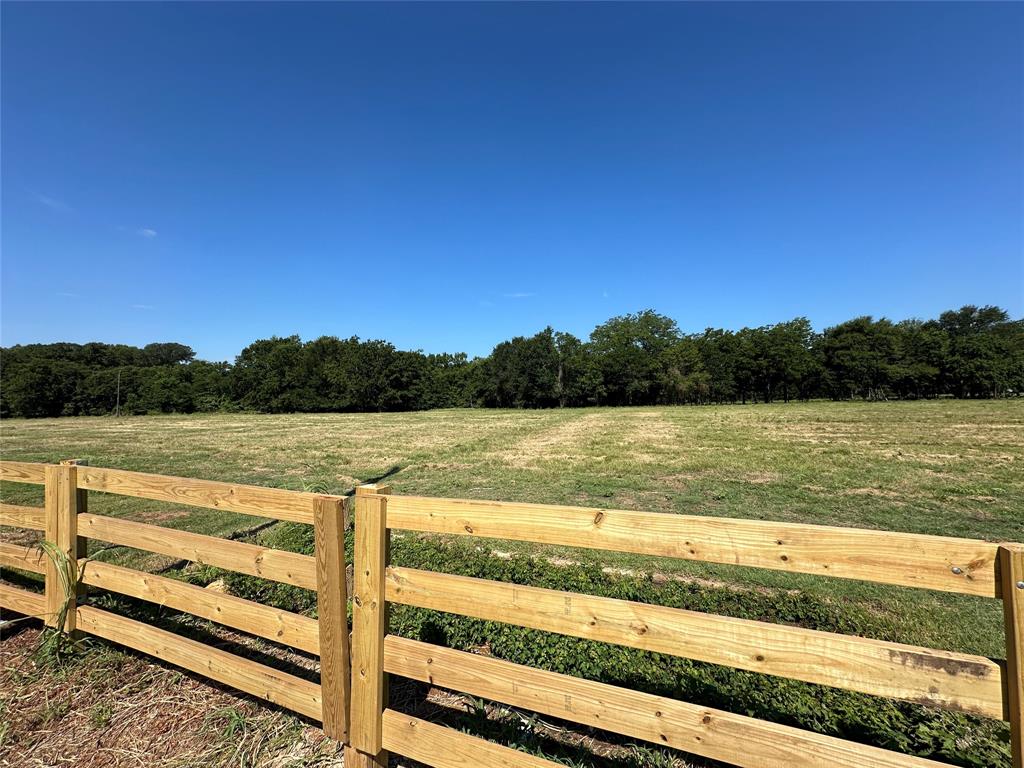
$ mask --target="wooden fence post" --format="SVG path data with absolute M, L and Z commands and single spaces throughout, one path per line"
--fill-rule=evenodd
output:
M 1024 768 L 1024 545 L 1016 544 L 1000 545 L 998 550 L 1006 637 L 1007 689 L 1007 714 L 1011 732 L 1012 768 Z
M 87 550 L 88 538 L 77 535 L 77 515 L 88 513 L 88 490 L 78 487 L 77 469 L 75 475 L 76 498 L 75 541 L 76 569 L 77 562 L 87 556 Z M 61 461 L 61 465 L 73 466 L 77 467 L 88 466 L 88 460 L 82 459 L 68 459 Z M 79 581 L 76 586 L 76 597 L 79 601 L 87 593 L 88 588 Z
M 341 742 L 348 742 L 350 695 L 350 671 L 346 573 L 344 539 L 344 504 L 341 498 L 319 497 L 314 501 L 314 526 L 318 605 L 318 620 L 320 647 L 320 669 L 324 733 L 334 739 Z
M 74 633 L 76 628 L 77 584 L 77 562 L 81 544 L 77 535 L 78 494 L 77 483 L 77 466 L 63 463 L 59 466 L 47 465 L 45 469 L 44 535 L 47 542 L 54 546 L 55 551 L 46 554 L 45 573 L 46 624 L 57 628 L 60 612 L 68 605 L 62 629 L 68 633 Z M 66 590 L 70 587 L 74 593 L 69 596 Z
M 388 681 L 383 669 L 383 643 L 387 628 L 387 610 L 385 590 L 385 573 L 389 557 L 389 533 L 386 520 L 387 495 L 391 490 L 389 486 L 366 485 L 356 488 L 355 505 L 355 542 L 353 592 L 352 680 L 352 705 L 350 727 L 350 744 L 345 751 L 345 768 L 387 768 L 388 756 L 382 745 L 382 716 L 387 703 Z

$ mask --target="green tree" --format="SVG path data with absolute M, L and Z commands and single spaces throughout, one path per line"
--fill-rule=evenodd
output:
M 237 359 L 232 373 L 232 392 L 243 408 L 272 413 L 291 412 L 308 410 L 315 400 L 307 357 L 299 336 L 290 336 L 258 340 L 242 350 Z
M 591 349 L 602 378 L 605 403 L 611 405 L 643 405 L 658 402 L 661 394 L 660 388 L 664 383 L 663 368 L 669 361 L 664 355 L 679 341 L 680 335 L 675 321 L 652 310 L 645 310 L 638 313 L 615 317 L 600 325 L 591 334 Z
M 824 358 L 826 387 L 833 397 L 843 399 L 858 396 L 871 400 L 886 399 L 893 379 L 894 367 L 898 361 L 899 343 L 897 330 L 892 322 L 884 318 L 876 321 L 867 315 L 846 322 L 826 330 L 823 335 L 822 350 Z
M 558 365 L 556 379 L 556 394 L 559 407 L 591 405 L 597 403 L 604 394 L 601 374 L 590 346 L 570 333 L 558 332 L 553 335 L 557 355 Z
M 788 322 L 777 324 L 768 328 L 763 337 L 764 343 L 763 380 L 766 401 L 770 402 L 780 394 L 787 404 L 792 396 L 805 398 L 810 396 L 810 385 L 816 378 L 818 371 L 818 362 L 812 350 L 814 334 L 808 318 L 800 317 Z
M 559 377 L 561 363 L 553 329 L 549 327 L 532 337 L 516 337 L 495 347 L 490 357 L 488 373 L 491 402 L 498 407 L 529 408 L 555 407 L 560 401 Z
M 947 389 L 957 397 L 1000 397 L 1011 391 L 1018 392 L 1024 389 L 1021 373 L 1024 363 L 1024 324 L 1020 321 L 1011 321 L 1005 310 L 993 306 L 979 307 L 968 305 L 958 310 L 945 312 L 940 315 L 937 325 L 947 334 L 948 348 L 941 375 Z

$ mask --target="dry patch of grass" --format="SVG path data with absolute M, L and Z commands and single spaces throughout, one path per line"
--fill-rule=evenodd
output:
M 570 421 L 559 423 L 534 434 L 529 435 L 499 451 L 491 453 L 489 458 L 496 458 L 514 468 L 543 470 L 545 464 L 553 461 L 570 463 L 586 461 L 583 454 L 588 444 L 592 444 L 594 433 L 604 421 L 601 414 L 589 413 Z
M 12 768 L 44 768 L 67 764 L 83 768 L 181 768 L 204 765 L 255 768 L 291 768 L 340 765 L 340 752 L 320 729 L 246 697 L 218 687 L 135 654 L 117 651 L 100 642 L 90 643 L 90 650 L 60 665 L 42 663 L 36 653 L 40 629 L 25 626 L 0 641 L 0 765 Z

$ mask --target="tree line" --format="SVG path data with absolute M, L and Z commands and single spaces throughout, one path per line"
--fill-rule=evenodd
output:
M 225 411 L 290 412 L 405 411 L 452 407 L 542 408 L 576 406 L 773 402 L 815 398 L 847 399 L 992 398 L 1024 393 L 1024 320 L 1012 320 L 1002 308 L 966 306 L 928 321 L 857 317 L 816 334 L 806 318 L 735 331 L 710 328 L 695 334 L 683 334 L 674 320 L 651 310 L 615 317 L 596 327 L 586 341 L 549 327 L 532 336 L 500 342 L 486 358 L 398 350 L 386 341 L 325 336 L 305 343 L 297 335 L 257 340 L 241 351 L 233 363 L 198 361 L 191 347 L 176 343 L 150 344 L 142 348 L 98 343 L 21 345 L 0 349 L 0 417 L 23 417 Z

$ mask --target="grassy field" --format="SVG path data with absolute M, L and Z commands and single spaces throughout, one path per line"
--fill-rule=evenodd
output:
M 1024 401 L 907 403 L 822 403 L 748 406 L 522 411 L 459 410 L 408 414 L 299 415 L 222 415 L 5 421 L 2 425 L 2 458 L 47 461 L 81 457 L 96 465 L 299 489 L 346 492 L 358 483 L 386 478 L 397 493 L 498 499 L 829 524 L 1000 540 L 1024 541 Z M 832 610 L 859 634 L 998 657 L 1003 653 L 1001 614 L 997 601 L 771 572 L 588 551 L 530 549 L 548 562 L 601 567 L 615 573 L 768 595 L 799 594 Z M 254 525 L 252 518 L 92 493 L 92 511 L 225 535 Z M 4 502 L 38 503 L 41 490 L 6 483 L 0 490 Z M 161 558 L 117 550 L 101 555 L 149 569 L 167 565 Z M 522 551 L 525 546 L 490 542 L 499 552 Z
M 1024 493 L 1024 402 L 817 403 L 793 405 L 525 411 L 468 410 L 376 415 L 220 415 L 3 421 L 2 454 L 9 459 L 40 460 L 80 457 L 99 465 L 295 488 L 321 483 L 336 491 L 387 474 L 396 492 L 604 506 L 727 516 L 767 518 L 992 538 L 1018 537 L 1024 529 L 1020 514 Z M 223 518 L 225 530 L 238 522 Z

